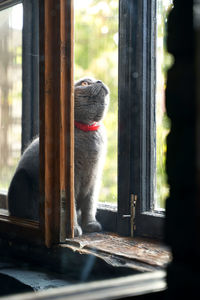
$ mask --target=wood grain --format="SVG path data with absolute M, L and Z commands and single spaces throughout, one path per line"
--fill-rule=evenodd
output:
M 45 190 L 45 242 L 48 247 L 54 242 L 59 242 L 60 214 L 60 167 L 59 163 L 60 159 L 60 103 L 60 53 L 59 49 L 60 45 L 60 14 L 59 1 L 49 0 L 44 2 L 45 34 L 45 43 L 44 47 L 45 61 L 45 87 L 44 94 L 45 99 L 44 108 L 45 112 L 44 127 L 45 125 L 44 147 L 45 161 L 44 165 L 45 169 L 45 176 L 44 180 Z
M 154 240 L 147 239 L 141 238 L 137 238 L 133 239 L 128 237 L 122 237 L 115 234 L 105 233 L 96 233 L 86 234 L 80 237 L 77 237 L 72 240 L 67 240 L 67 246 L 74 246 L 74 251 L 80 251 L 86 250 L 90 253 L 94 253 L 94 255 L 100 253 L 109 254 L 116 258 L 124 260 L 134 261 L 145 264 L 152 267 L 156 268 L 161 269 L 165 268 L 167 264 L 171 261 L 171 254 L 168 248 L 160 243 Z
M 61 209 L 61 240 L 64 241 L 66 237 L 73 237 L 73 225 L 74 203 L 74 71 L 73 67 L 74 63 L 74 11 L 73 1 L 67 0 L 61 0 L 60 19 L 61 46 L 60 50 L 61 68 L 61 87 L 61 137 L 60 169 L 61 175 L 61 189 L 62 193 L 61 202 L 62 200 Z
M 44 154 L 45 162 L 44 166 L 45 206 L 45 242 L 47 246 L 64 240 L 66 236 L 73 237 L 74 173 L 74 110 L 73 79 L 74 75 L 73 70 L 74 35 L 73 18 L 73 1 L 65 0 L 55 1 L 45 1 L 45 44 L 44 48 L 45 58 L 45 67 L 44 116 Z
M 8 214 L 4 213 L 3 215 L 1 211 L 0 222 L 0 233 L 1 237 L 5 238 L 10 240 L 25 241 L 28 243 L 42 244 L 42 234 L 40 229 L 39 222 L 32 221 L 15 217 L 8 216 Z

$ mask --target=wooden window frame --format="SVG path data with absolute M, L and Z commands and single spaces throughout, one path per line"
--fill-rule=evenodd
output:
M 74 185 L 73 152 L 74 128 L 73 105 L 73 33 L 73 1 L 65 0 L 56 1 L 52 0 L 45 1 L 39 0 L 39 82 L 39 96 L 40 122 L 39 126 L 40 132 L 40 187 L 41 191 L 40 212 L 40 218 L 39 222 L 27 220 L 10 216 L 6 213 L 0 215 L 0 235 L 5 238 L 21 240 L 28 242 L 40 244 L 44 244 L 48 247 L 63 240 L 66 236 L 73 237 L 73 189 Z M 0 8 L 6 8 L 24 1 L 6 1 L 0 1 Z M 66 218 L 68 226 L 59 226 L 62 224 L 66 224 Z M 56 45 L 60 45 L 59 51 Z

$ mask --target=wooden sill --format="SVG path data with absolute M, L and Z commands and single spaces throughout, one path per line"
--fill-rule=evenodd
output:
M 166 273 L 163 269 L 170 260 L 171 256 L 169 250 L 158 242 L 139 238 L 120 237 L 115 234 L 105 233 L 93 233 L 76 238 L 67 240 L 66 243 L 57 245 L 49 249 L 37 246 L 11 243 L 1 240 L 0 247 L 3 257 L 7 256 L 27 262 L 27 261 L 37 266 L 41 266 L 45 269 L 60 272 L 69 276 L 74 273 L 79 274 L 75 277 L 71 278 L 72 285 L 57 289 L 53 291 L 51 290 L 34 294 L 6 297 L 5 299 L 62 299 L 84 299 L 90 300 L 111 299 L 126 299 L 126 297 L 149 294 L 154 293 L 153 299 L 163 299 L 156 297 L 157 292 L 164 292 L 166 289 Z M 77 284 L 80 280 L 80 271 L 88 262 L 88 255 L 94 255 L 104 261 L 98 260 L 91 278 L 83 284 Z M 114 279 L 104 280 L 99 280 L 98 276 L 93 275 L 100 274 L 104 277 L 106 270 Z M 127 276 L 127 271 L 123 272 L 123 268 L 127 269 L 127 267 L 132 269 L 128 269 L 135 275 Z M 122 268 L 107 268 L 103 261 L 115 267 L 124 267 Z M 88 282 L 94 277 L 96 281 Z M 115 269 L 118 276 L 112 271 Z
M 151 271 L 160 270 L 164 269 L 171 259 L 171 254 L 168 248 L 159 242 L 152 240 L 136 237 L 137 238 L 122 237 L 112 233 L 93 233 L 89 234 L 84 234 L 83 236 L 72 239 L 67 239 L 66 244 L 62 244 L 61 247 L 65 247 L 84 254 L 92 254 L 103 259 L 108 263 L 114 266 L 130 267 L 139 271 Z

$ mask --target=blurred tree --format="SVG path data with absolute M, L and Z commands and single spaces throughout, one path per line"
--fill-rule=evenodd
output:
M 166 77 L 166 73 L 168 69 L 172 64 L 172 56 L 167 52 L 166 45 L 166 29 L 168 17 L 169 10 L 172 9 L 172 0 L 157 0 L 157 36 L 156 59 L 157 63 L 156 70 L 156 144 L 157 142 L 156 151 L 156 194 L 155 209 L 165 209 L 165 201 L 169 193 L 169 188 L 167 182 L 166 165 L 166 150 L 167 152 L 166 139 L 167 135 L 170 129 L 170 121 L 166 115 L 165 100 Z

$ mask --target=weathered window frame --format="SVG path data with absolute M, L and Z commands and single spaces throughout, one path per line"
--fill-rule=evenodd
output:
M 34 243 L 44 244 L 48 247 L 63 240 L 66 236 L 73 237 L 73 182 L 74 178 L 73 161 L 73 133 L 74 129 L 73 110 L 73 26 L 73 1 L 67 0 L 60 0 L 59 3 L 52 0 L 47 1 L 39 0 L 39 82 L 40 134 L 40 185 L 41 191 L 40 218 L 39 222 L 31 221 L 9 216 L 5 213 L 0 215 L 0 233 L 2 237 L 21 240 Z M 5 8 L 24 1 L 5 1 L 0 1 L 0 8 Z M 66 222 L 67 217 L 69 226 L 59 226 Z M 23 41 L 25 32 L 28 29 L 24 27 L 23 32 Z M 60 228 L 66 228 L 66 232 L 61 232 Z M 28 131 L 29 139 L 32 128 Z M 57 45 L 61 46 L 57 50 Z

